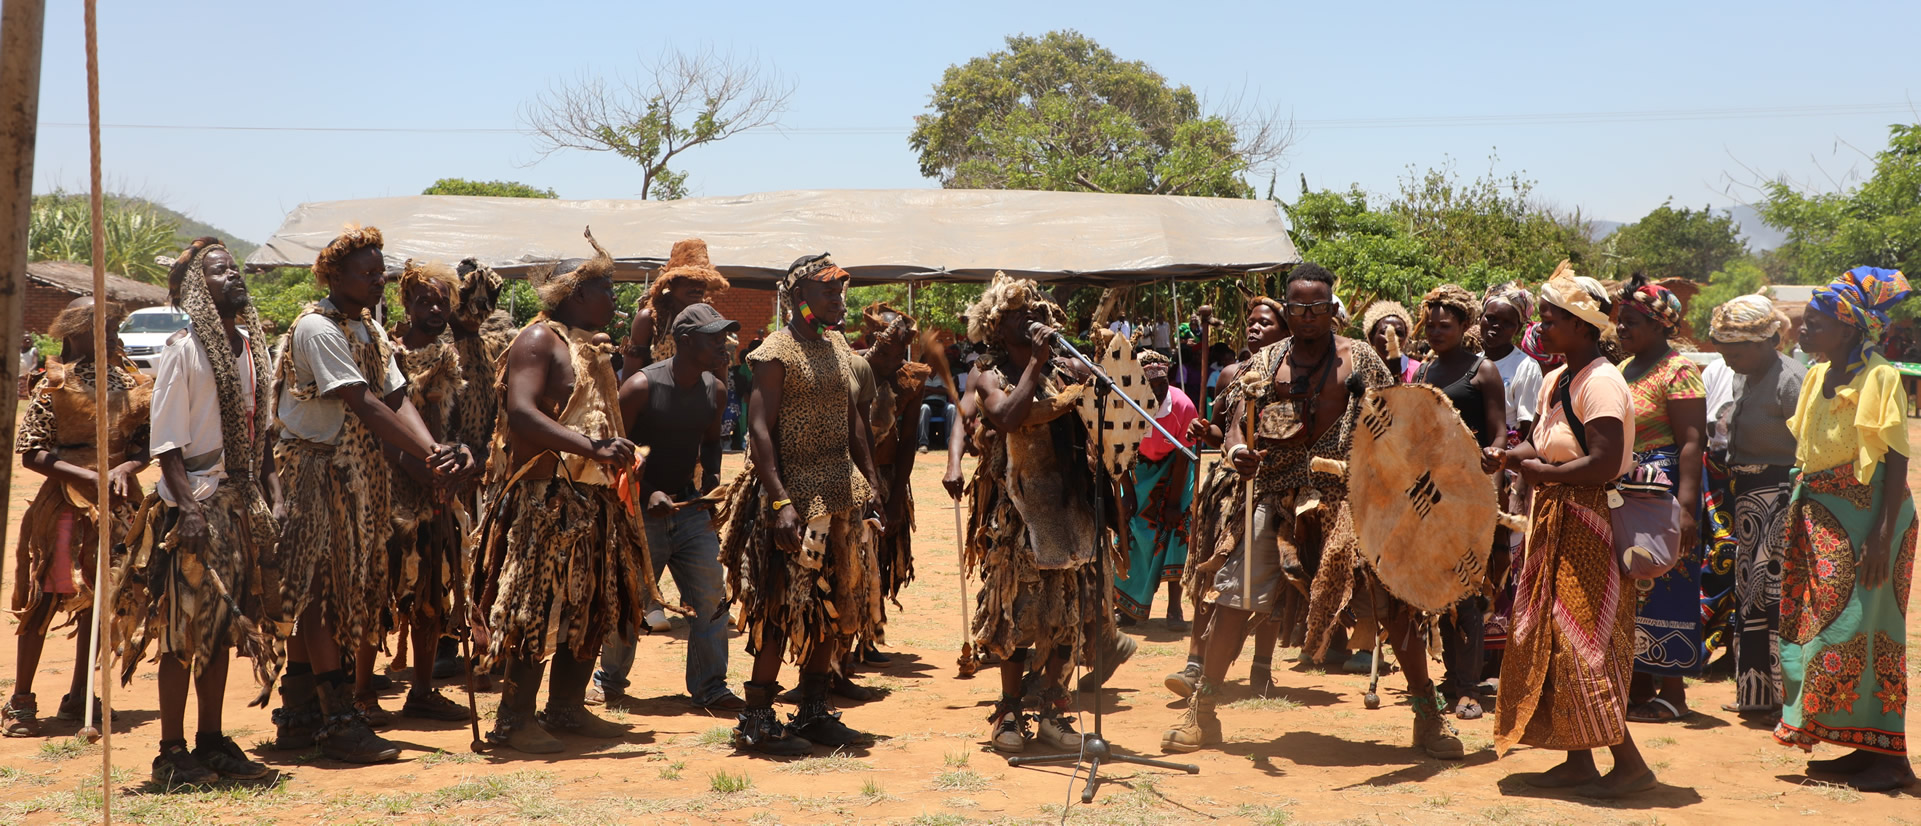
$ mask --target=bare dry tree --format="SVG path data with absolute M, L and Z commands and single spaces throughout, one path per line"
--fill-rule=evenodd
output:
M 534 137 L 540 160 L 560 150 L 610 151 L 642 167 L 641 198 L 673 199 L 685 196 L 687 172 L 671 170 L 670 165 L 684 151 L 755 129 L 778 128 L 778 117 L 786 110 L 795 87 L 772 66 L 705 48 L 693 54 L 669 48 L 635 77 L 609 80 L 583 73 L 570 84 L 557 83 L 520 109 L 521 124 Z

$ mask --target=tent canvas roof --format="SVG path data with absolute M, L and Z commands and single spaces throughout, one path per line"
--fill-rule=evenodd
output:
M 1281 268 L 1300 262 L 1277 207 L 1271 201 L 1094 193 L 923 189 L 919 190 L 813 190 L 669 201 L 524 199 L 464 196 L 410 196 L 301 204 L 288 215 L 280 229 L 247 258 L 248 270 L 310 265 L 318 253 L 349 222 L 381 227 L 390 268 L 410 257 L 457 261 L 471 255 L 509 275 L 564 258 L 592 255 L 581 231 L 585 225 L 621 264 L 621 278 L 640 280 L 662 265 L 675 240 L 704 238 L 714 265 L 734 281 L 776 280 L 796 257 L 825 251 L 862 283 L 912 278 L 980 281 L 999 271 L 1042 280 L 1093 283 L 1208 278 Z

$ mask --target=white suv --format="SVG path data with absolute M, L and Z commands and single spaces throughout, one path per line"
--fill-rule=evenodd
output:
M 119 328 L 119 335 L 128 357 L 143 370 L 152 371 L 162 348 L 174 333 L 189 326 L 189 317 L 183 312 L 170 306 L 158 306 L 133 310 Z

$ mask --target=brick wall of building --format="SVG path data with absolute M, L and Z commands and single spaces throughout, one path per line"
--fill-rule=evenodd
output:
M 24 310 L 24 330 L 37 334 L 44 334 L 55 318 L 76 296 L 65 291 L 34 282 L 28 282 Z
M 763 288 L 734 285 L 712 302 L 717 310 L 726 318 L 739 322 L 741 326 L 740 338 L 743 346 L 765 333 L 774 316 L 775 291 L 770 288 Z

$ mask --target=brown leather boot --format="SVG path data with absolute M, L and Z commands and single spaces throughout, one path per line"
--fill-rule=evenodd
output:
M 1415 694 L 1409 698 L 1414 711 L 1413 745 L 1422 749 L 1428 756 L 1438 759 L 1455 760 L 1464 759 L 1464 745 L 1456 735 L 1455 729 L 1446 719 L 1443 711 L 1444 702 L 1438 695 L 1431 693 L 1424 695 Z
M 1188 706 L 1175 726 L 1164 732 L 1161 744 L 1164 752 L 1188 753 L 1219 744 L 1223 738 L 1223 730 L 1216 712 L 1218 696 L 1218 687 L 1202 678 L 1189 700 Z

